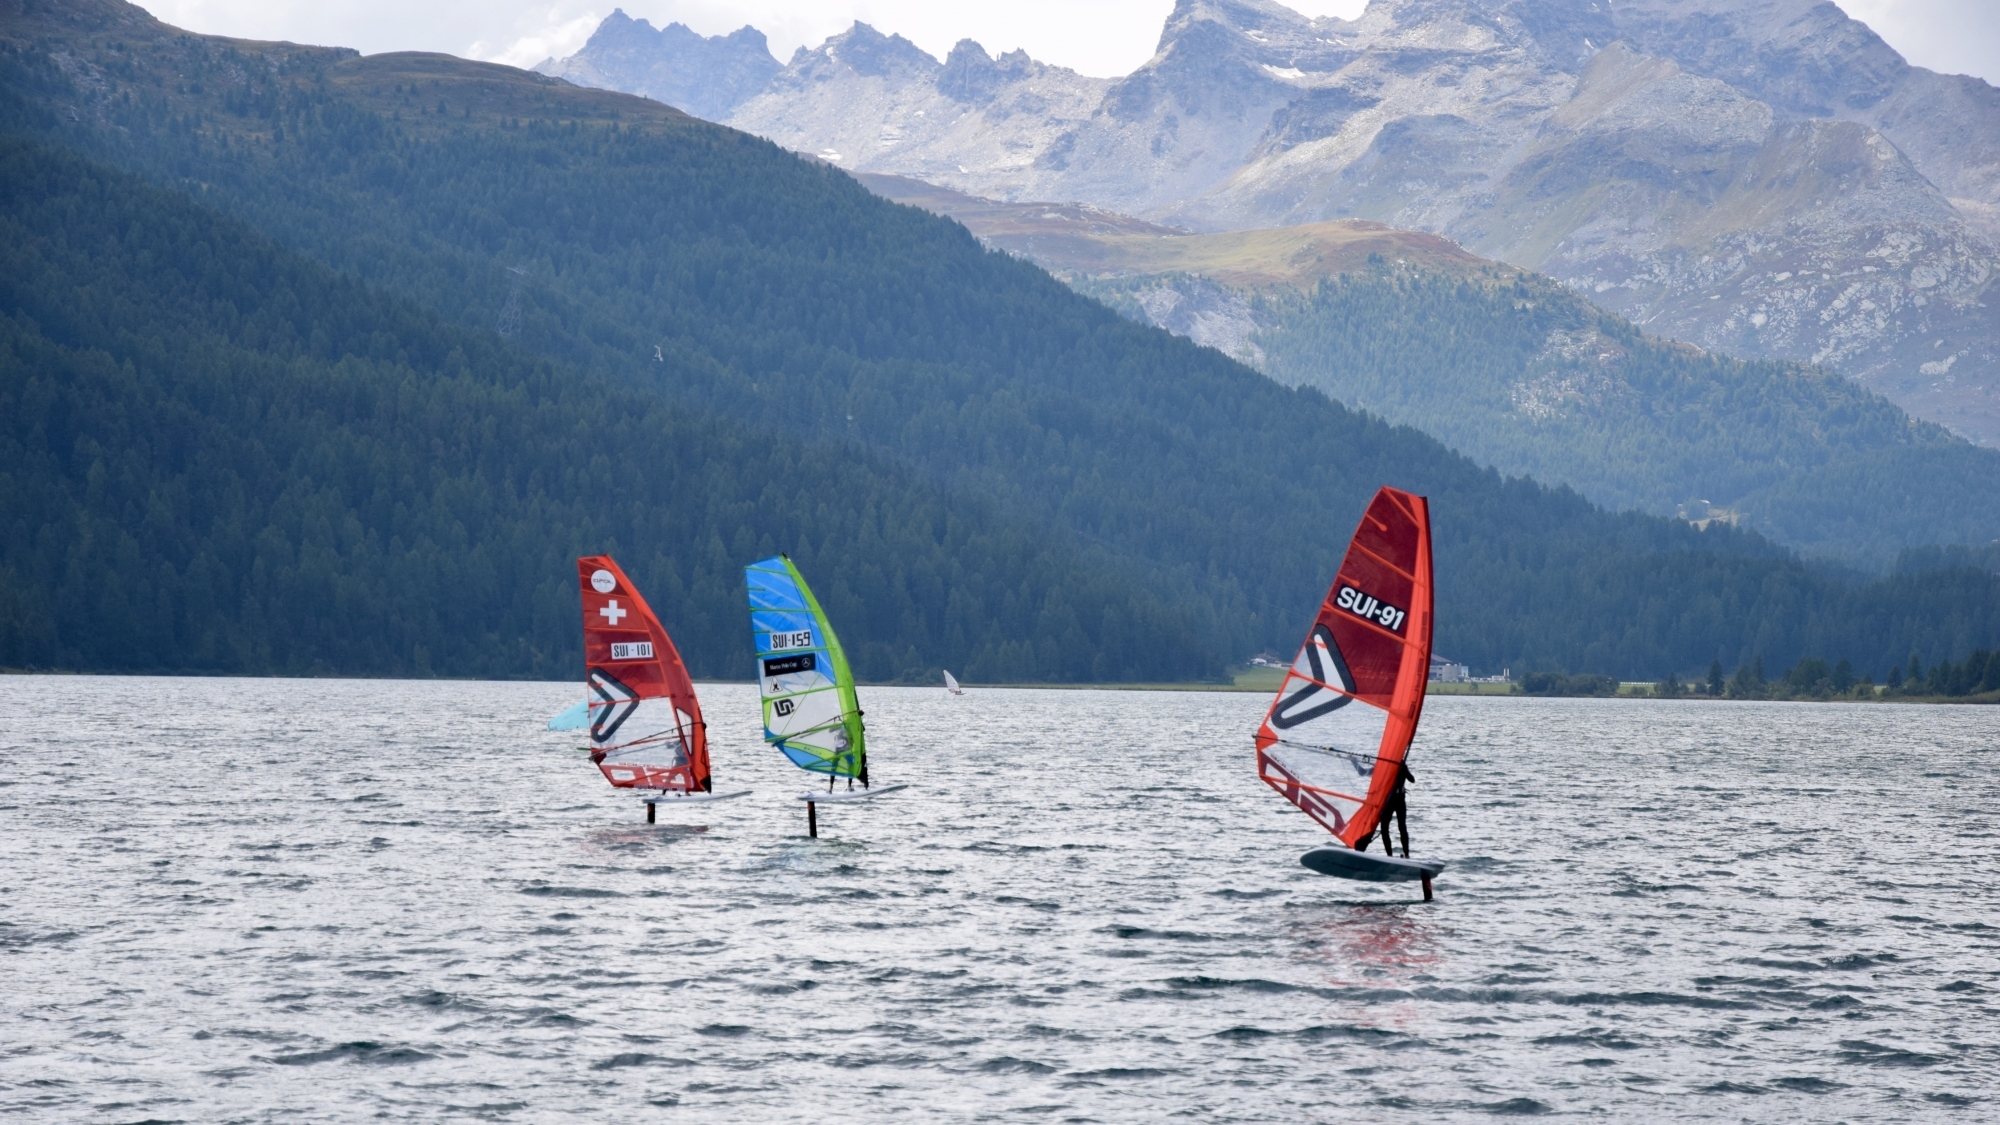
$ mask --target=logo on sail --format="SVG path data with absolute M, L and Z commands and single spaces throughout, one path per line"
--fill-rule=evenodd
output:
M 1308 667 L 1302 670 L 1295 661 L 1291 676 L 1307 676 L 1310 681 L 1280 702 L 1270 715 L 1269 722 L 1277 729 L 1289 729 L 1324 716 L 1349 704 L 1355 681 L 1329 629 L 1323 624 L 1316 624 L 1300 658 Z
M 618 679 L 606 669 L 592 668 L 588 672 L 587 683 L 594 700 L 590 709 L 592 717 L 591 728 L 592 741 L 600 744 L 610 742 L 620 728 L 639 706 L 640 698 L 636 691 Z
M 1349 586 L 1342 585 L 1334 600 L 1338 607 L 1392 631 L 1400 633 L 1407 618 L 1407 612 Z
M 805 653 L 789 657 L 769 658 L 762 661 L 763 674 L 769 678 L 776 678 L 784 675 L 815 671 L 817 667 L 817 653 Z
M 1337 835 L 1345 830 L 1347 820 L 1336 807 L 1305 786 L 1301 779 L 1269 756 L 1260 754 L 1259 761 L 1264 778 L 1269 783 L 1275 783 L 1281 794 L 1303 811 L 1319 820 Z

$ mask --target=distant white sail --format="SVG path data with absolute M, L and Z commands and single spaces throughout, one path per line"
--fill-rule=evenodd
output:
M 964 694 L 958 682 L 948 670 L 945 670 L 943 674 L 947 691 L 951 694 L 956 695 L 960 695 Z

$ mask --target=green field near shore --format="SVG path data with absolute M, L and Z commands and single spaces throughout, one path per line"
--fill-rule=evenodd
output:
M 1519 689 L 1517 684 L 1510 682 L 1488 683 L 1458 683 L 1430 682 L 1427 687 L 1427 695 L 1510 695 L 1518 693 Z

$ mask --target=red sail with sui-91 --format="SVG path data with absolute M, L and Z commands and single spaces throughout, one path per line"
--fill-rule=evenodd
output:
M 1312 627 L 1255 737 L 1259 777 L 1352 848 L 1374 834 L 1384 808 L 1395 789 L 1420 718 L 1429 670 L 1433 617 L 1432 566 L 1429 512 L 1425 498 L 1384 486 L 1370 503 Z

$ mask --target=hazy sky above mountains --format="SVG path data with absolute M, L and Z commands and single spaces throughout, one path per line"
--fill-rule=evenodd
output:
M 393 50 L 430 50 L 530 66 L 546 57 L 572 54 L 615 6 L 659 26 L 678 20 L 704 34 L 721 34 L 748 23 L 765 32 L 781 62 L 800 45 L 814 46 L 858 19 L 908 38 L 940 58 L 963 36 L 977 40 L 994 54 L 1024 46 L 1035 58 L 1102 77 L 1127 74 L 1150 57 L 1173 0 L 987 0 L 975 3 L 928 0 L 435 0 L 418 4 L 397 0 L 147 0 L 141 5 L 168 23 L 205 33 L 351 46 L 369 53 Z M 2000 85 L 2000 0 L 1837 0 L 1848 13 L 1866 22 L 1915 64 L 1953 73 L 1970 73 Z M 1288 6 L 1311 15 L 1355 16 L 1367 0 L 1293 0 Z

